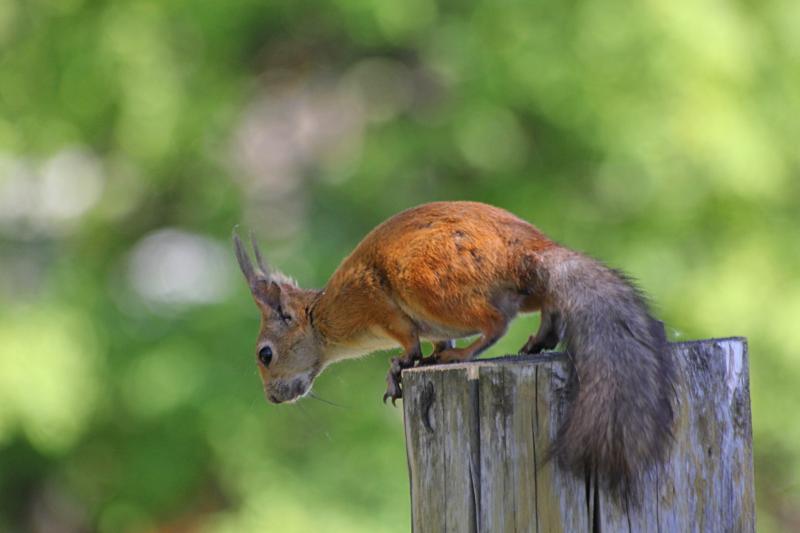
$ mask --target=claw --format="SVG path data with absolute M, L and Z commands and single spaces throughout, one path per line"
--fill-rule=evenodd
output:
M 396 406 L 396 400 L 402 397 L 402 391 L 400 384 L 399 376 L 390 370 L 386 377 L 387 389 L 383 396 L 383 403 L 385 404 L 387 399 L 391 398 L 393 406 Z
M 391 398 L 392 402 L 392 405 L 396 407 L 396 400 L 402 398 L 401 380 L 402 378 L 401 374 L 403 369 L 413 365 L 399 358 L 392 358 L 390 368 L 386 376 L 386 382 L 387 386 L 385 394 L 383 396 L 383 403 L 385 404 L 387 399 Z
M 383 396 L 383 403 L 385 404 L 387 399 L 391 399 L 392 405 L 397 408 L 396 400 L 402 398 L 402 394 L 399 390 L 395 389 L 390 392 L 387 388 L 387 390 Z

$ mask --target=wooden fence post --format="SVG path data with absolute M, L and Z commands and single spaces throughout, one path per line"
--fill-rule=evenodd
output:
M 558 353 L 541 357 L 515 356 L 457 364 L 416 368 L 403 371 L 405 429 L 412 505 L 412 528 L 414 532 L 535 532 L 624 531 L 661 532 L 755 531 L 755 513 L 747 345 L 743 337 L 675 343 L 670 346 L 681 367 L 683 383 L 678 392 L 679 401 L 675 440 L 668 462 L 651 470 L 643 488 L 640 508 L 620 508 L 589 479 L 581 479 L 549 463 L 537 467 L 558 426 L 565 407 L 561 392 L 566 374 L 566 363 Z

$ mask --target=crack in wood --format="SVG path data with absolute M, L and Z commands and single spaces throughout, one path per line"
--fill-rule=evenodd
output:
M 480 413 L 480 392 L 478 379 L 471 379 L 468 381 L 469 391 L 469 402 L 470 408 L 469 412 L 473 413 L 473 434 L 470 436 L 472 444 L 470 460 L 470 480 L 473 484 L 471 488 L 473 496 L 475 532 L 478 532 L 481 516 L 481 495 L 480 491 L 481 483 L 481 471 L 480 462 L 481 444 L 480 439 L 481 429 L 480 422 L 481 418 Z
M 435 400 L 435 390 L 432 382 L 428 381 L 422 391 L 420 408 L 422 413 L 422 419 L 424 427 L 430 432 L 434 432 L 433 426 L 431 422 L 430 415 L 431 409 Z

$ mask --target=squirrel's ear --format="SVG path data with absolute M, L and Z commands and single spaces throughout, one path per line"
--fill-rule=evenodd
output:
M 263 279 L 264 280 L 259 280 L 253 292 L 255 298 L 263 304 L 275 310 L 278 310 L 282 308 L 282 302 L 284 297 L 283 290 L 279 284 L 274 281 Z

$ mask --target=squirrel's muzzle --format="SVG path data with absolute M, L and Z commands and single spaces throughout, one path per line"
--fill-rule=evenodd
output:
M 296 401 L 298 399 L 306 395 L 310 391 L 312 380 L 304 375 L 290 380 L 274 380 L 264 384 L 265 397 L 272 403 L 276 404 Z

